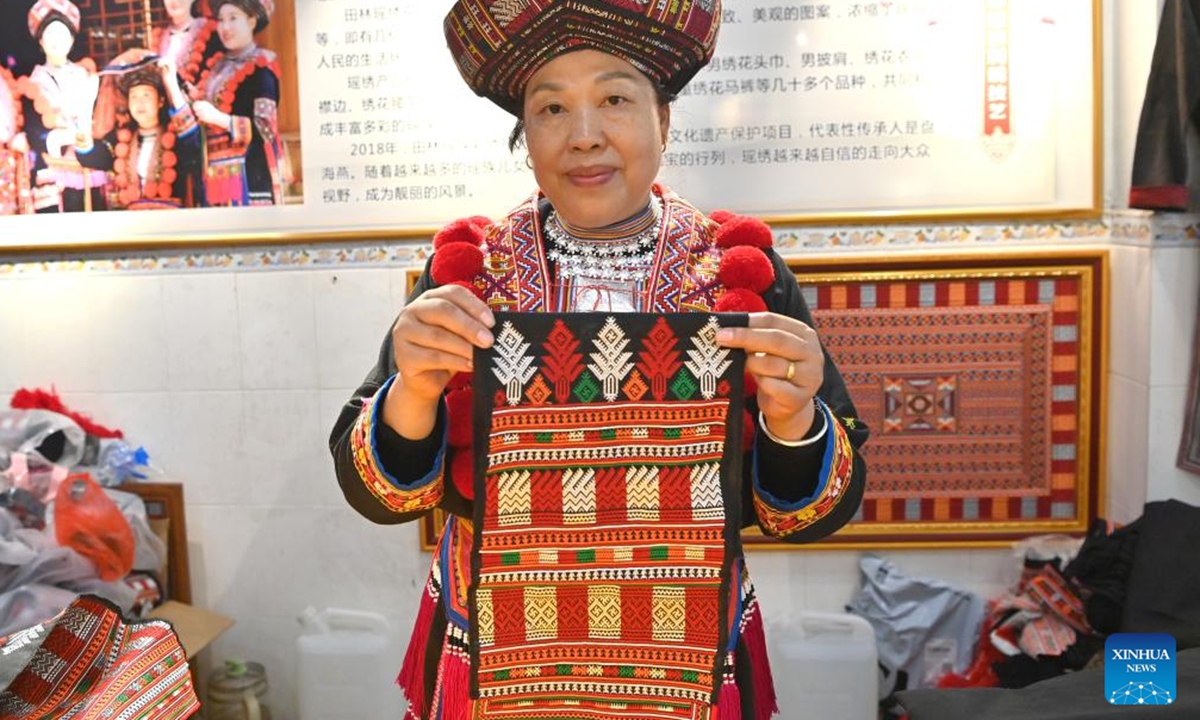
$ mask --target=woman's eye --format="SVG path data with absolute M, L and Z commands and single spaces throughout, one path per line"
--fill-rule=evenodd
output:
M 606 100 L 607 104 L 614 106 L 622 104 L 627 101 L 624 97 L 617 95 L 611 95 Z
M 560 114 L 565 109 L 560 104 L 552 103 L 544 106 L 543 112 L 550 114 Z

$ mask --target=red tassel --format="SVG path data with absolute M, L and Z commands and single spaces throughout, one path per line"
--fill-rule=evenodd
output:
M 717 720 L 742 720 L 742 707 L 740 691 L 732 675 L 733 659 L 734 654 L 730 653 L 723 684 L 719 692 Z
M 402 666 L 396 682 L 404 691 L 404 695 L 411 708 L 416 709 L 415 716 L 424 717 L 427 711 L 425 693 L 425 662 L 429 636 L 438 599 L 431 585 L 427 583 L 425 592 L 422 596 L 418 614 Z
M 469 686 L 470 682 L 469 677 L 470 670 L 469 659 L 451 643 L 447 643 L 442 659 L 439 675 L 439 690 L 441 714 L 441 720 L 468 720 L 470 709 Z
M 756 720 L 767 720 L 779 711 L 769 658 L 766 647 L 765 635 L 761 613 L 756 601 L 751 607 L 742 629 L 742 639 L 750 660 L 755 702 Z
M 42 409 L 67 416 L 88 434 L 100 438 L 123 438 L 123 431 L 106 428 L 81 413 L 75 412 L 66 407 L 54 389 L 49 390 L 21 388 L 15 392 L 10 402 L 10 406 L 15 409 Z

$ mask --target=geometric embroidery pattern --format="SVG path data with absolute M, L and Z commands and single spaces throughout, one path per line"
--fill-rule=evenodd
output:
M 982 521 L 1069 521 L 1077 515 L 1080 387 L 1080 339 L 1085 331 L 1078 277 L 1048 279 L 901 280 L 875 283 L 809 284 L 803 288 L 826 348 L 836 359 L 862 420 L 882 430 L 861 452 L 872 472 L 856 525 Z
M 471 629 L 472 675 L 483 717 L 660 718 L 708 719 L 724 661 L 730 591 L 726 534 L 726 488 L 734 488 L 741 477 L 722 478 L 722 468 L 739 475 L 743 356 L 716 345 L 717 316 L 628 314 L 572 315 L 497 313 L 498 339 L 491 351 L 476 351 L 476 398 L 490 402 L 486 422 L 476 424 L 476 447 L 488 448 L 476 486 L 474 590 L 477 610 Z M 529 392 L 540 380 L 545 390 Z
M 884 433 L 905 433 L 954 432 L 956 428 L 955 401 L 957 378 L 952 374 L 942 375 L 899 376 L 891 375 L 883 377 L 883 384 L 885 412 L 883 427 Z

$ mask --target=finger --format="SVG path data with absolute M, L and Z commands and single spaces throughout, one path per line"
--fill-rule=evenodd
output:
M 443 328 L 457 335 L 470 344 L 483 348 L 491 347 L 493 337 L 484 320 L 464 308 L 465 303 L 463 298 L 457 294 L 442 293 L 438 295 L 421 297 L 405 310 L 404 314 L 409 314 L 414 317 L 421 323 Z M 463 288 L 455 286 L 455 289 L 468 296 L 472 295 Z M 490 318 L 490 310 L 486 311 Z
M 469 372 L 473 370 L 473 364 L 469 359 L 455 353 L 448 352 L 438 349 L 407 343 L 396 347 L 395 357 L 398 372 L 405 377 L 411 377 L 422 373 L 441 372 L 452 373 L 463 372 Z
M 776 356 L 785 360 L 804 360 L 815 353 L 819 352 L 819 344 L 802 337 L 797 336 L 785 330 L 741 327 L 743 328 L 724 328 L 718 334 L 717 340 L 722 346 L 742 348 L 752 356 L 756 353 L 769 356 Z
M 801 321 L 786 315 L 768 312 L 749 313 L 747 327 L 754 329 L 771 329 L 786 330 L 802 336 L 807 332 L 815 332 L 811 327 Z
M 471 342 L 459 335 L 439 326 L 421 323 L 405 323 L 397 326 L 395 343 L 397 347 L 408 346 L 415 346 L 426 349 L 451 354 L 468 361 L 473 358 L 474 348 Z
M 789 365 L 794 368 L 798 362 L 773 354 L 752 352 L 747 354 L 745 366 L 746 371 L 758 377 L 787 379 Z M 793 369 L 793 376 L 797 370 Z

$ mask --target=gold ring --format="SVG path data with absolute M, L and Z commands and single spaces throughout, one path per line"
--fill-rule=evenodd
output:
M 785 379 L 790 382 L 794 378 L 795 374 L 795 361 L 789 362 L 787 371 Z

